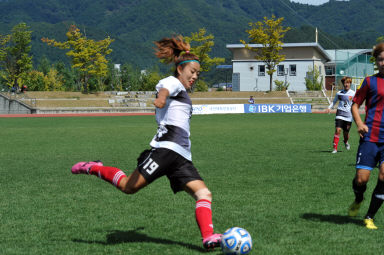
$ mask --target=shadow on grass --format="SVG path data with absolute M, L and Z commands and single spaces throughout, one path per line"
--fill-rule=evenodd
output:
M 363 227 L 363 223 L 361 219 L 353 218 L 348 216 L 331 214 L 324 214 L 326 215 L 320 214 L 310 213 L 306 213 L 299 216 L 302 218 L 308 220 L 322 222 L 328 222 L 336 224 L 355 224 Z
M 333 154 L 331 152 L 333 151 L 331 150 L 322 150 L 318 151 L 310 151 L 313 153 L 326 153 Z M 341 153 L 344 151 L 339 151 L 339 149 L 337 153 Z
M 136 228 L 138 229 L 127 231 L 113 230 L 109 232 L 106 236 L 106 241 L 94 241 L 90 240 L 72 239 L 73 242 L 93 244 L 112 245 L 123 243 L 139 243 L 143 242 L 165 244 L 182 246 L 186 248 L 196 250 L 200 252 L 206 252 L 206 250 L 199 246 L 188 243 L 170 240 L 168 239 L 151 237 L 145 234 L 140 233 L 137 231 L 145 228 Z

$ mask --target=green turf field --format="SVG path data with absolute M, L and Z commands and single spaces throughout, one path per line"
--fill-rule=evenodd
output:
M 202 249 L 200 236 L 194 217 L 194 200 L 184 193 L 173 194 L 165 177 L 132 196 L 125 195 L 109 184 L 98 179 L 94 176 L 74 175 L 70 173 L 71 166 L 78 161 L 101 159 L 105 164 L 118 167 L 129 172 L 135 167 L 137 155 L 148 146 L 156 130 L 154 116 L 129 117 L 18 118 L 0 119 L 0 254 L 200 254 L 206 252 Z M 216 231 L 221 232 L 232 226 L 241 226 L 252 234 L 254 247 L 252 254 L 383 254 L 384 217 L 382 208 L 376 216 L 377 232 L 363 228 L 361 220 L 368 207 L 368 201 L 364 202 L 358 218 L 347 217 L 347 209 L 353 198 L 351 183 L 354 173 L 354 163 L 358 139 L 355 126 L 351 130 L 351 151 L 346 152 L 341 141 L 341 152 L 334 155 L 330 153 L 334 127 L 334 115 L 322 114 L 241 114 L 237 115 L 217 115 L 193 116 L 191 122 L 193 160 L 213 194 L 213 218 Z M 375 170 L 365 196 L 370 196 L 376 182 L 377 174 Z M 222 253 L 218 249 L 213 254 Z

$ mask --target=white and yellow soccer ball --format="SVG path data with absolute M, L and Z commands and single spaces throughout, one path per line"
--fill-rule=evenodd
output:
M 234 255 L 247 254 L 251 251 L 252 247 L 252 240 L 251 236 L 248 231 L 242 228 L 238 227 L 233 227 L 228 229 L 223 233 L 221 241 L 221 246 L 222 250 L 225 255 Z

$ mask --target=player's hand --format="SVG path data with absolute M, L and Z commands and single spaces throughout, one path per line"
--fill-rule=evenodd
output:
M 157 108 L 163 108 L 166 104 L 167 97 L 169 96 L 169 90 L 165 88 L 161 88 L 157 95 L 157 96 L 153 103 Z
M 155 102 L 153 103 L 155 107 L 159 108 L 163 108 L 164 107 L 166 103 L 166 99 L 162 98 L 157 98 L 153 101 Z
M 326 113 L 330 113 L 331 109 L 327 108 L 326 111 Z
M 361 138 L 362 137 L 363 139 L 364 134 L 368 133 L 369 129 L 367 125 L 363 124 L 357 126 L 357 130 Z

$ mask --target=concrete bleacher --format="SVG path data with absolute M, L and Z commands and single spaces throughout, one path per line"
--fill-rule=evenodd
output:
M 35 109 L 35 113 L 41 114 L 82 113 L 99 113 L 122 112 L 153 112 L 154 108 L 152 103 L 155 96 L 155 92 L 106 92 L 92 93 L 70 92 L 32 92 L 34 91 L 17 94 L 9 94 L 10 97 L 23 103 L 26 104 Z
M 327 109 L 330 103 L 330 100 L 328 96 L 325 92 L 321 91 L 309 91 L 299 92 L 289 91 L 289 95 L 292 100 L 292 103 L 297 104 L 311 104 L 312 111 L 323 111 Z
M 79 113 L 101 113 L 124 112 L 154 112 L 153 100 L 155 99 L 155 91 L 144 92 L 140 91 L 132 92 L 101 92 L 95 93 L 67 92 L 40 92 L 28 91 L 20 94 L 3 93 L 12 100 L 17 101 L 31 108 L 33 113 L 44 114 Z M 293 103 L 298 104 L 303 103 L 312 105 L 312 109 L 324 110 L 329 105 L 327 97 L 321 91 L 317 92 L 289 92 L 283 91 L 261 92 L 250 91 L 244 92 L 222 91 L 213 91 L 209 92 L 195 92 L 190 94 L 191 99 L 193 104 L 247 104 L 250 96 L 253 96 L 255 104 L 288 104 Z

